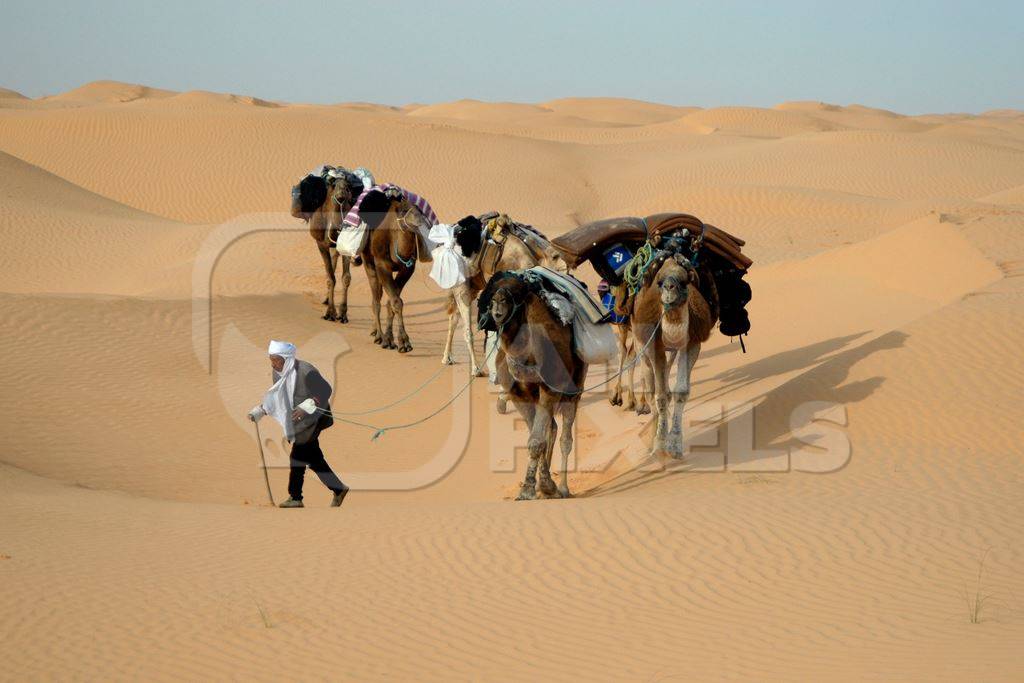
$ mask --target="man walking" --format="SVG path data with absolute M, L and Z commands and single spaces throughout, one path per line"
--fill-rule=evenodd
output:
M 331 507 L 340 507 L 349 489 L 330 468 L 319 445 L 319 433 L 333 425 L 329 401 L 333 389 L 312 364 L 296 359 L 296 347 L 288 342 L 271 341 L 268 350 L 274 383 L 266 393 L 261 403 L 251 410 L 248 417 L 255 422 L 265 415 L 270 415 L 282 425 L 287 440 L 292 444 L 288 490 L 289 498 L 280 504 L 281 508 L 304 508 L 302 491 L 305 471 L 308 466 L 333 493 Z

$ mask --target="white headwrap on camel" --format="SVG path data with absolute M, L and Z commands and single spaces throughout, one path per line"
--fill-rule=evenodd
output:
M 291 343 L 271 340 L 267 355 L 283 357 L 284 361 L 284 366 L 276 381 L 265 394 L 261 405 L 264 412 L 279 422 L 284 430 L 286 438 L 290 441 L 294 435 L 294 429 L 291 415 L 294 408 L 292 404 L 296 380 L 295 362 L 296 347 Z

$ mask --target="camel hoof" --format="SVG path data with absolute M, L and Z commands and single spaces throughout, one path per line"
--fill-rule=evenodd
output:
M 455 363 L 454 359 L 450 357 L 447 357 L 442 359 L 441 364 L 444 365 L 455 365 Z
M 560 488 L 558 491 L 559 497 L 563 499 L 569 499 L 573 497 L 571 493 L 567 488 L 563 489 Z
M 685 460 L 685 450 L 684 445 L 681 439 L 675 440 L 675 439 L 666 445 L 665 452 L 669 457 L 675 460 Z
M 412 344 L 407 343 L 398 347 L 398 352 L 404 354 L 413 350 Z
M 558 492 L 557 486 L 552 479 L 541 479 L 538 485 L 540 491 L 546 498 L 555 497 Z
M 476 377 L 484 377 L 488 376 L 487 368 L 481 367 L 476 369 L 476 371 L 472 374 Z
M 374 337 L 373 342 L 374 344 L 378 345 L 382 345 L 382 339 L 379 337 Z
M 508 412 L 507 402 L 505 399 L 499 398 L 496 404 L 496 409 L 499 414 L 504 415 Z
M 342 324 L 346 324 L 350 321 L 349 320 L 347 313 L 339 313 L 338 316 L 338 321 Z
M 333 312 L 329 311 L 322 316 L 322 319 L 326 321 L 335 321 L 337 318 Z
M 515 500 L 519 501 L 528 500 L 536 500 L 536 492 L 531 489 L 523 489 L 516 498 Z

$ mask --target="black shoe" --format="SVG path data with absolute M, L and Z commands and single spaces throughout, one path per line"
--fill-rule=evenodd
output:
M 335 493 L 331 503 L 331 507 L 340 507 L 349 491 L 348 487 L 344 489 Z

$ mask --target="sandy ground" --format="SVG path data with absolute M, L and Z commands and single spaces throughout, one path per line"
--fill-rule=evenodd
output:
M 661 681 L 699 678 L 1020 680 L 1024 675 L 1024 558 L 1021 388 L 1024 384 L 1024 112 L 908 116 L 864 107 L 798 102 L 769 109 L 672 107 L 625 100 L 564 99 L 536 105 L 463 102 L 396 108 L 367 104 L 299 105 L 203 92 L 177 93 L 102 81 L 38 101 L 0 90 L 0 348 L 2 443 L 0 447 L 0 679 L 378 679 L 534 679 L 553 676 Z M 510 502 L 524 467 L 522 426 L 494 412 L 494 394 L 480 381 L 433 421 L 372 440 L 366 428 L 339 424 L 321 438 L 331 463 L 356 488 L 341 510 L 328 509 L 329 493 L 310 477 L 305 511 L 280 511 L 266 505 L 254 434 L 243 417 L 269 379 L 263 351 L 268 337 L 292 339 L 334 381 L 336 410 L 359 411 L 387 404 L 433 378 L 426 389 L 397 406 L 356 420 L 391 426 L 429 414 L 468 380 L 467 352 L 457 344 L 459 365 L 438 371 L 445 326 L 443 295 L 420 269 L 407 290 L 406 309 L 415 350 L 405 357 L 370 344 L 367 285 L 354 271 L 349 326 L 320 320 L 323 278 L 319 257 L 301 222 L 287 216 L 289 186 L 321 162 L 364 166 L 429 198 L 443 220 L 496 208 L 556 235 L 589 220 L 616 215 L 686 210 L 745 238 L 755 262 L 748 354 L 716 332 L 696 368 L 689 459 L 661 470 L 644 458 L 645 418 L 621 413 L 597 394 L 584 400 L 570 501 Z M 264 421 L 267 457 L 280 463 L 280 432 Z M 286 471 L 270 471 L 277 499 L 284 497 Z M 973 624 L 968 603 L 977 593 L 988 597 Z M 817 402 L 819 421 L 808 424 L 806 403 Z

